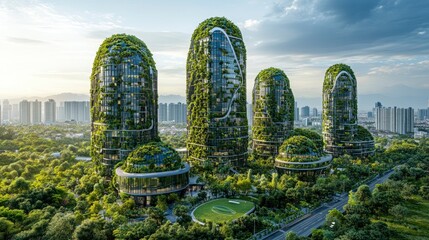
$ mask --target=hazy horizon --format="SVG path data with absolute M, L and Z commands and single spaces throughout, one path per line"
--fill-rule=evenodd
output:
M 52 95 L 64 92 L 89 94 L 89 77 L 96 51 L 104 39 L 115 33 L 134 34 L 146 43 L 154 56 L 159 75 L 159 95 L 173 94 L 185 96 L 185 76 L 186 58 L 192 32 L 204 19 L 214 16 L 224 16 L 231 20 L 241 29 L 247 49 L 247 96 L 249 103 L 255 75 L 262 69 L 273 66 L 283 69 L 290 79 L 292 89 L 296 98 L 320 98 L 325 70 L 332 64 L 340 62 L 350 65 L 354 71 L 358 81 L 358 91 L 361 96 L 379 95 L 394 98 L 398 94 L 398 105 L 409 99 L 416 106 L 426 106 L 429 95 L 429 1 L 409 1 L 367 0 L 356 2 L 303 0 L 287 1 L 258 1 L 252 0 L 204 2 L 198 1 L 130 1 L 118 2 L 109 0 L 102 3 L 89 1 L 58 2 L 51 0 L 26 0 L 22 1 L 0 0 L 0 38 L 2 84 L 0 90 L 0 99 Z

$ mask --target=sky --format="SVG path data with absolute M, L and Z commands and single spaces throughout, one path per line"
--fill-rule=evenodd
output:
M 44 96 L 66 92 L 89 94 L 89 78 L 96 51 L 104 39 L 115 33 L 133 34 L 145 42 L 153 54 L 158 71 L 159 95 L 174 94 L 185 96 L 185 74 L 186 58 L 192 33 L 199 23 L 209 17 L 223 16 L 231 20 L 241 29 L 247 50 L 247 89 L 249 102 L 255 77 L 263 68 L 276 67 L 284 70 L 290 80 L 295 97 L 320 99 L 325 70 L 336 62 L 350 65 L 355 72 L 360 96 L 387 96 L 401 104 L 401 99 L 418 99 L 418 103 L 426 107 L 429 93 L 429 0 L 361 0 L 357 1 L 331 0 L 288 0 L 284 1 L 266 0 L 180 0 L 135 1 L 127 0 L 105 0 L 101 1 L 87 0 L 66 1 L 62 0 L 0 0 L 0 99 L 30 96 Z

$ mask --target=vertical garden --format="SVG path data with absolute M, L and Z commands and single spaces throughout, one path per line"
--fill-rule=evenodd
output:
M 91 115 L 92 119 L 91 150 L 91 155 L 93 159 L 104 173 L 109 175 L 114 165 L 125 158 L 137 146 L 158 138 L 157 131 L 157 71 L 151 53 L 143 41 L 134 36 L 123 34 L 116 34 L 104 40 L 99 48 L 94 61 L 91 77 Z
M 289 80 L 286 75 L 282 70 L 275 68 L 269 68 L 261 71 L 256 77 L 253 92 L 253 124 L 252 128 L 253 138 L 253 152 L 255 156 L 268 157 L 275 157 L 278 152 L 278 148 L 289 135 L 293 129 L 294 119 L 294 97 L 290 87 Z
M 357 93 L 356 78 L 353 71 L 348 65 L 342 64 L 335 64 L 326 71 L 323 87 L 323 99 L 322 105 L 323 109 L 322 120 L 322 127 L 325 151 L 336 156 L 346 153 L 352 155 L 358 156 L 370 154 L 374 153 L 374 143 L 371 134 L 365 129 L 358 127 L 357 116 Z M 360 137 L 363 135 L 367 136 L 369 134 L 370 137 Z
M 187 141 L 188 159 L 197 165 L 200 163 L 215 166 L 219 164 L 239 166 L 244 164 L 247 158 L 248 132 L 248 126 L 246 114 L 246 52 L 240 29 L 227 19 L 222 17 L 213 17 L 202 22 L 193 33 L 187 59 L 187 93 L 188 115 L 188 137 Z

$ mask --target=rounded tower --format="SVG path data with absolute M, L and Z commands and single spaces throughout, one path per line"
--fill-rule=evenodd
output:
M 247 159 L 248 151 L 248 126 L 246 112 L 246 50 L 239 28 L 226 18 L 220 17 L 214 17 L 203 21 L 193 33 L 187 59 L 187 76 L 188 132 L 187 146 L 188 150 L 188 159 L 196 165 L 201 164 L 217 167 L 219 164 L 224 165 L 242 166 Z
M 138 146 L 158 139 L 157 124 L 157 71 L 151 53 L 143 41 L 134 36 L 123 34 L 118 34 L 105 39 L 99 48 L 94 61 L 91 77 L 91 125 L 92 129 L 91 140 L 91 156 L 105 174 L 110 175 L 115 164 L 123 160 Z
M 319 150 L 312 140 L 304 136 L 299 135 L 295 135 L 286 140 L 279 148 L 279 153 L 275 160 L 275 166 L 278 172 L 288 174 L 297 174 L 301 176 L 315 176 L 326 173 L 329 169 L 331 165 L 332 159 L 332 155 L 326 154 Z
M 253 99 L 252 103 L 253 111 L 253 124 L 252 128 L 253 136 L 253 152 L 255 156 L 268 157 L 275 157 L 278 153 L 278 148 L 291 133 L 293 129 L 294 121 L 294 97 L 290 87 L 289 80 L 286 75 L 282 70 L 275 68 L 268 68 L 260 72 L 256 77 L 253 92 Z
M 361 133 L 365 132 L 359 128 L 357 118 L 357 93 L 356 78 L 352 70 L 348 65 L 342 64 L 335 64 L 326 71 L 323 87 L 323 100 L 322 127 L 324 146 L 325 151 L 335 156 L 347 153 L 353 156 L 357 156 L 370 154 L 374 152 L 374 144 L 373 140 L 361 140 Z

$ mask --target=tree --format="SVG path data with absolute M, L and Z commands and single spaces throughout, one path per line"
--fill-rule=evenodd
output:
M 300 240 L 301 238 L 295 233 L 290 231 L 290 232 L 287 233 L 285 239 L 286 240 Z
M 173 211 L 174 215 L 175 215 L 178 217 L 177 222 L 182 225 L 185 225 L 191 222 L 192 220 L 192 219 L 189 214 L 189 208 L 183 205 L 176 205 Z
M 419 192 L 420 195 L 425 199 L 429 200 L 429 186 L 421 186 Z
M 165 195 L 161 195 L 157 197 L 157 202 L 156 207 L 160 209 L 165 212 L 168 209 L 167 198 Z
M 29 190 L 30 185 L 28 181 L 26 181 L 23 177 L 19 177 L 12 181 L 12 182 L 9 186 L 9 192 L 14 193 L 21 193 L 21 192 Z
M 54 215 L 54 216 L 51 220 L 47 228 L 46 234 L 44 239 L 49 240 L 50 240 L 65 239 L 63 240 L 71 239 L 76 225 L 76 219 L 73 213 L 58 213 Z
M 158 226 L 162 225 L 165 219 L 164 212 L 161 210 L 155 207 L 149 207 L 146 212 L 147 213 L 149 218 L 154 220 L 156 222 Z
M 399 204 L 398 204 L 389 209 L 389 213 L 394 216 L 400 219 L 407 216 L 409 212 L 407 208 Z
M 116 229 L 113 231 L 115 239 L 122 240 L 128 240 L 141 239 L 154 233 L 155 233 L 158 228 L 156 222 L 152 219 L 147 219 L 145 220 L 140 222 L 130 223 L 126 223 L 121 225 Z
M 75 230 L 73 234 L 73 240 L 107 240 L 106 233 L 104 230 L 104 223 L 102 220 L 98 219 L 85 219 Z
M 16 230 L 14 227 L 14 223 L 11 221 L 3 217 L 0 217 L 0 240 L 4 240 L 9 239 L 11 238 L 14 232 L 16 232 Z

